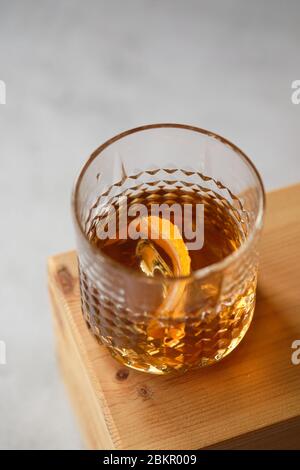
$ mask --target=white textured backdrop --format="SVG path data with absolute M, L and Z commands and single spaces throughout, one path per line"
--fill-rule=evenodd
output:
M 300 181 L 299 133 L 300 129 L 300 106 L 291 104 L 291 82 L 300 78 L 299 46 L 300 42 L 300 1 L 184 0 L 98 0 L 0 1 L 0 79 L 7 83 L 7 105 L 0 105 L 0 189 L 1 226 L 0 237 L 0 285 L 1 293 L 0 338 L 7 344 L 7 366 L 0 366 L 0 448 L 77 448 L 81 446 L 79 433 L 56 368 L 46 280 L 46 258 L 50 254 L 69 249 L 74 245 L 69 206 L 71 186 L 75 175 L 92 150 L 105 140 L 118 132 L 141 124 L 166 121 L 194 124 L 217 132 L 238 144 L 253 160 L 262 174 L 267 190 Z

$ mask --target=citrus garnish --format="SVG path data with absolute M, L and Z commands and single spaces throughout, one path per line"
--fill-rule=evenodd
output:
M 186 276 L 190 274 L 190 268 L 191 260 L 188 251 L 177 226 L 167 219 L 156 216 L 150 216 L 146 217 L 142 217 L 140 221 L 140 234 L 151 240 L 156 244 L 168 255 L 172 262 L 173 272 L 174 276 Z
M 136 254 L 140 260 L 140 267 L 143 272 L 148 276 L 153 277 L 157 272 L 164 276 L 171 277 L 173 276 L 172 270 L 167 263 L 159 253 L 151 241 L 142 239 L 138 243 L 136 250 Z
M 191 261 L 188 251 L 177 226 L 167 219 L 161 218 L 157 216 L 149 216 L 147 217 L 142 217 L 139 223 L 140 234 L 159 247 L 167 254 L 172 263 L 172 270 L 166 271 L 167 275 L 174 277 L 189 276 Z M 163 302 L 159 308 L 157 314 L 164 315 L 170 313 L 173 315 L 180 312 L 180 307 L 182 304 L 183 296 L 186 286 L 186 281 L 182 280 L 176 282 L 172 282 L 166 291 L 165 297 Z M 157 252 L 157 263 L 154 258 L 156 250 L 151 249 L 151 244 L 147 250 L 141 250 L 141 244 L 146 242 L 142 238 L 137 247 L 137 254 L 142 258 L 141 267 L 145 273 L 145 266 L 148 267 L 147 275 L 154 276 L 154 269 L 149 270 L 149 264 L 154 267 L 158 265 L 160 261 L 160 256 Z

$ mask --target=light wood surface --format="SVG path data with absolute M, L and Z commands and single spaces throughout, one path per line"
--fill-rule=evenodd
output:
M 253 322 L 243 341 L 229 357 L 214 366 L 176 377 L 151 376 L 126 369 L 112 359 L 104 346 L 100 345 L 87 328 L 81 314 L 76 256 L 74 251 L 49 258 L 49 281 L 59 362 L 88 447 L 94 449 L 197 449 L 209 447 L 216 448 L 300 448 L 300 365 L 292 365 L 292 341 L 300 339 L 300 184 L 268 194 L 266 219 L 262 242 L 257 304 Z

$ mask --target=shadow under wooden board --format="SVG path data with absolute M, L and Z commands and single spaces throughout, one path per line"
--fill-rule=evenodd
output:
M 261 258 L 257 304 L 253 322 L 243 341 L 229 357 L 214 366 L 176 377 L 151 376 L 124 368 L 110 357 L 104 346 L 99 345 L 86 326 L 81 314 L 76 255 L 74 251 L 49 258 L 49 287 L 51 296 L 59 362 L 88 448 L 95 449 L 187 449 L 216 448 L 300 448 L 300 365 L 293 365 L 291 359 L 293 342 L 300 339 L 300 184 L 268 193 L 266 219 L 261 246 Z

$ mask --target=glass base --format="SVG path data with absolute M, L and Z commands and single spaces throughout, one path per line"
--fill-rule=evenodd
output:
M 254 307 L 249 315 L 249 320 L 240 333 L 240 335 L 232 340 L 229 347 L 222 351 L 219 350 L 217 354 L 213 358 L 201 357 L 198 362 L 192 365 L 184 362 L 175 365 L 171 363 L 169 358 L 160 357 L 160 365 L 154 365 L 149 363 L 142 359 L 137 353 L 130 349 L 112 347 L 105 338 L 98 334 L 86 319 L 85 320 L 88 327 L 99 343 L 107 348 L 113 358 L 119 362 L 122 366 L 141 372 L 156 375 L 181 375 L 187 372 L 211 366 L 218 363 L 226 357 L 237 347 L 244 337 L 252 321 L 254 311 Z

